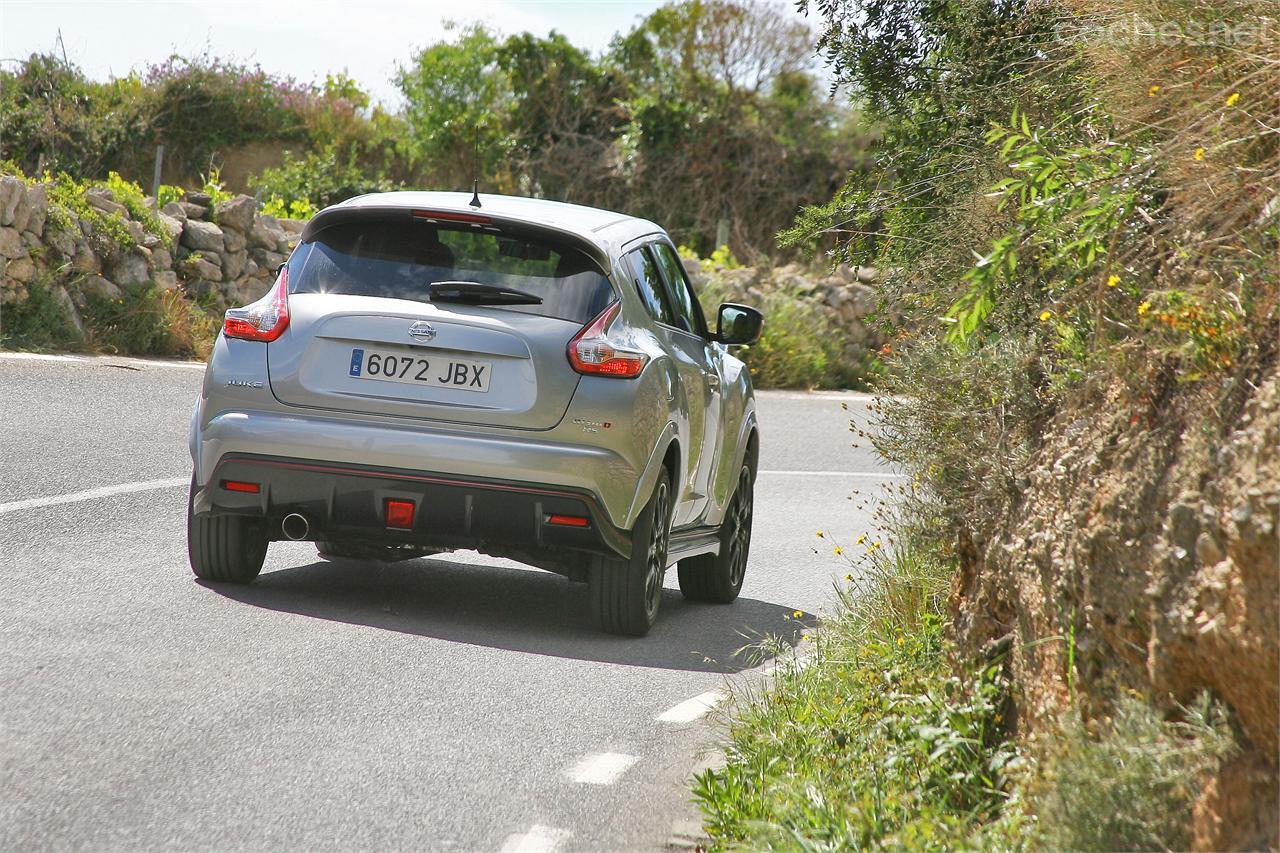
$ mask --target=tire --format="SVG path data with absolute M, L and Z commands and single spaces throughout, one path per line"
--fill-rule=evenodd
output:
M 749 464 L 743 463 L 735 490 L 720 530 L 720 553 L 713 555 L 707 554 L 681 560 L 678 565 L 678 578 L 681 591 L 685 598 L 692 601 L 725 604 L 733 602 L 739 596 L 749 555 L 753 505 L 753 472 Z
M 193 511 L 196 484 L 193 476 L 189 495 L 187 525 L 188 551 L 190 565 L 196 576 L 207 581 L 242 584 L 250 583 L 259 575 L 266 555 L 268 539 L 264 524 L 261 520 L 244 516 L 224 515 L 218 516 L 208 515 L 197 517 Z
M 672 506 L 670 477 L 664 466 L 660 471 L 651 497 L 639 516 L 632 532 L 632 554 L 629 559 L 598 557 L 593 565 L 589 585 L 593 614 L 598 625 L 604 632 L 633 636 L 645 636 L 656 620 L 661 601 L 668 552 Z

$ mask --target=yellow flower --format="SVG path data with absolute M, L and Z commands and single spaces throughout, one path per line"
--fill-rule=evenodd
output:
M 1240 97 L 1240 92 L 1234 92 L 1229 95 L 1225 102 L 1227 107 L 1232 107 L 1239 101 Z
M 1047 322 L 1053 315 L 1051 311 L 1045 309 L 1039 316 L 1040 323 Z
M 851 582 L 853 581 L 853 577 L 852 574 L 846 574 L 845 579 L 846 581 Z
M 859 545 L 863 544 L 866 540 L 866 533 L 858 537 L 855 544 Z
M 898 646 L 900 646 L 904 645 L 904 638 L 900 635 L 899 635 L 896 642 Z
M 1138 315 L 1141 316 L 1145 315 L 1149 310 L 1151 306 L 1150 301 L 1144 301 L 1138 306 L 1137 311 Z
M 1149 88 L 1148 93 L 1149 97 L 1155 97 L 1160 90 L 1161 87 L 1158 85 L 1153 85 Z
M 1194 154 L 1194 159 L 1197 161 L 1202 161 L 1204 157 L 1205 151 L 1204 147 L 1196 147 Z
M 816 532 L 816 536 L 820 538 L 824 538 L 824 532 L 820 530 Z
M 1116 287 L 1119 283 L 1121 279 L 1118 275 L 1111 275 L 1107 281 L 1107 286 L 1112 288 Z
M 804 615 L 803 611 L 799 610 L 795 610 L 793 613 L 793 618 L 799 618 Z
M 837 545 L 834 549 L 835 556 L 839 556 L 843 554 L 843 548 Z

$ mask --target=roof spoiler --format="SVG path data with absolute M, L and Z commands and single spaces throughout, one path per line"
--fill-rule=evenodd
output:
M 311 242 L 324 230 L 331 227 L 361 221 L 390 221 L 419 220 L 444 224 L 452 227 L 467 226 L 521 236 L 548 239 L 573 246 L 591 258 L 607 276 L 612 274 L 611 263 L 607 252 L 597 244 L 575 232 L 548 224 L 516 219 L 473 210 L 429 209 L 412 208 L 401 205 L 366 205 L 354 206 L 336 205 L 324 209 L 314 216 L 304 228 L 300 238 L 302 242 Z

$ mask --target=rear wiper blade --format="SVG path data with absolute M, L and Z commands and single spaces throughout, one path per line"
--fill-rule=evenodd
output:
M 433 283 L 429 287 L 429 298 L 434 301 L 474 304 L 541 304 L 544 300 L 536 295 L 513 289 L 478 282 L 446 280 Z

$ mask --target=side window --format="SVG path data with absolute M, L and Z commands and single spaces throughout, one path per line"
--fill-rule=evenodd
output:
M 675 315 L 664 288 L 659 270 L 651 254 L 642 248 L 628 254 L 627 259 L 633 273 L 639 293 L 653 318 L 669 325 L 676 325 Z
M 675 307 L 679 320 L 679 325 L 694 334 L 706 337 L 706 324 L 700 307 L 677 253 L 666 242 L 658 242 L 652 246 L 675 300 Z

